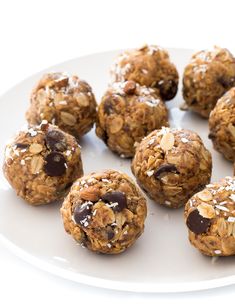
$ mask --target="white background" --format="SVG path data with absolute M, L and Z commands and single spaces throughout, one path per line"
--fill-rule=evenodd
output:
M 215 45 L 226 47 L 235 53 L 235 4 L 233 0 L 214 1 L 210 0 L 185 1 L 163 0 L 159 1 L 143 0 L 113 0 L 106 1 L 76 0 L 56 1 L 52 0 L 28 1 L 24 0 L 14 1 L 10 0 L 0 1 L 0 95 L 16 83 L 34 73 L 59 62 L 82 55 L 107 50 L 134 47 L 147 43 L 154 43 L 167 47 L 181 47 L 198 49 L 205 48 Z M 150 306 L 159 303 L 163 306 L 168 305 L 211 304 L 215 306 L 227 303 L 233 306 L 235 295 L 235 286 L 214 290 L 186 294 L 158 295 L 149 295 L 125 293 L 97 289 L 81 285 L 58 278 L 34 268 L 15 257 L 0 244 L 0 306 L 44 306 L 55 305 L 60 306 L 79 305 L 114 306 L 123 304 L 128 305 L 142 305 L 146 303 Z

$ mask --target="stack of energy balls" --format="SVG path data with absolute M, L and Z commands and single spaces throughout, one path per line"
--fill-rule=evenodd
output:
M 142 233 L 147 212 L 147 201 L 137 185 L 127 175 L 116 170 L 109 170 L 83 175 L 80 146 L 76 142 L 96 124 L 96 135 L 107 145 L 109 149 L 123 158 L 132 158 L 131 169 L 139 185 L 147 195 L 159 205 L 169 208 L 185 207 L 185 222 L 188 228 L 190 242 L 204 254 L 211 256 L 224 256 L 235 255 L 235 177 L 227 177 L 216 183 L 210 183 L 212 170 L 212 154 L 206 149 L 200 136 L 194 131 L 169 127 L 168 112 L 165 102 L 174 98 L 178 91 L 179 75 L 166 50 L 156 45 L 145 45 L 141 48 L 126 51 L 118 56 L 111 69 L 111 81 L 98 106 L 91 88 L 88 83 L 75 76 L 71 76 L 64 73 L 51 73 L 44 75 L 33 90 L 31 96 L 31 103 L 26 114 L 28 126 L 17 134 L 5 148 L 4 174 L 19 196 L 34 205 L 46 204 L 57 200 L 64 199 L 61 211 L 65 229 L 81 245 L 93 251 L 110 254 L 119 253 L 131 246 Z M 193 55 L 183 74 L 183 95 L 187 109 L 197 113 L 204 118 L 209 118 L 209 137 L 212 141 L 215 149 L 222 153 L 226 159 L 235 162 L 235 59 L 228 50 L 216 47 L 212 50 L 203 50 Z

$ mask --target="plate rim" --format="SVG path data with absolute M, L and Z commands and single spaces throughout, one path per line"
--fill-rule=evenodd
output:
M 64 269 L 60 268 L 55 265 L 49 263 L 36 257 L 25 251 L 21 248 L 7 239 L 0 233 L 0 242 L 10 250 L 14 255 L 18 257 L 22 260 L 43 271 L 64 279 L 90 286 L 98 288 L 120 291 L 126 292 L 143 293 L 182 293 L 213 289 L 227 286 L 235 284 L 235 275 L 219 278 L 196 282 L 162 283 L 141 283 L 129 282 L 117 281 L 90 276 L 80 273 L 74 272 Z
M 41 260 L 10 241 L 0 232 L 0 242 L 13 254 L 25 262 L 43 271 L 58 277 L 85 285 L 104 289 L 121 291 L 125 292 L 144 293 L 180 293 L 197 291 L 213 289 L 227 286 L 235 284 L 235 275 L 207 280 L 194 282 L 189 282 L 153 283 L 155 282 L 150 283 L 132 282 L 118 281 L 96 277 L 95 277 L 61 268 L 44 260 Z M 62 65 L 80 59 L 87 58 L 87 57 L 103 55 L 105 53 L 119 53 L 129 48 L 123 48 L 121 49 L 113 49 L 101 51 L 98 52 L 85 54 L 81 56 L 68 59 L 44 68 L 24 78 L 9 88 L 0 95 L 0 100 L 4 100 L 4 96 L 7 96 L 16 87 L 29 80 L 37 75 L 46 71 L 52 70 L 55 66 Z M 165 47 L 169 52 L 182 50 L 193 53 L 195 49 L 187 48 Z

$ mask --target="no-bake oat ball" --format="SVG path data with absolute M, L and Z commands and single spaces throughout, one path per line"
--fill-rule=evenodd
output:
M 141 192 L 130 178 L 125 174 L 112 170 L 108 170 L 100 173 L 92 173 L 77 180 L 72 187 L 62 206 L 61 211 L 65 229 L 79 244 L 93 251 L 109 254 L 114 254 L 122 252 L 127 248 L 131 246 L 142 233 L 144 229 L 144 223 L 146 216 L 146 201 Z
M 192 245 L 193 245 L 203 253 L 209 256 L 228 256 L 235 255 L 235 177 L 227 177 L 218 183 L 208 184 L 205 189 L 193 196 L 187 203 L 185 207 L 185 218 L 187 226 L 189 230 L 189 239 Z
M 159 96 L 157 91 L 151 88 L 141 86 L 133 81 L 113 83 L 104 95 L 98 108 L 96 131 L 97 136 L 103 140 L 111 150 L 124 157 L 133 157 L 135 150 L 135 143 L 141 141 L 143 137 L 155 129 L 159 129 L 163 126 L 168 126 L 168 113 L 165 105 Z
M 119 55 L 116 60 L 111 70 L 111 76 L 113 82 L 119 81 L 123 81 L 132 80 L 140 84 L 149 87 L 157 88 L 163 100 L 170 100 L 174 98 L 177 92 L 178 86 L 178 80 L 179 78 L 177 70 L 175 66 L 171 61 L 168 52 L 164 49 L 158 46 L 154 45 L 146 45 L 140 48 L 132 50 L 128 50 Z
M 209 121 L 209 128 L 210 130 L 209 137 L 212 141 L 215 149 L 224 155 L 228 160 L 235 161 L 235 87 L 231 89 L 219 99 L 215 107 L 210 114 Z
M 49 124 L 45 120 L 38 126 L 30 126 L 18 133 L 10 142 L 6 147 L 5 152 L 5 158 L 3 168 L 4 173 L 6 178 L 17 194 L 29 203 L 33 205 L 37 205 L 46 204 L 63 198 L 66 194 L 74 181 L 79 177 L 83 175 L 83 171 L 81 157 L 80 148 L 74 137 Z
M 204 146 L 200 137 L 194 132 L 182 129 L 172 129 L 163 127 L 161 130 L 155 130 L 142 140 L 138 146 L 131 166 L 132 171 L 141 187 L 157 204 L 166 206 L 172 208 L 177 208 L 184 205 L 193 194 L 204 188 L 204 186 L 210 182 L 212 166 L 211 154 Z
M 91 130 L 96 118 L 96 101 L 91 88 L 88 83 L 80 79 L 76 76 L 70 76 L 64 73 L 49 73 L 44 75 L 33 90 L 31 96 L 31 104 L 26 114 L 26 118 L 29 124 L 35 125 L 40 124 L 42 120 L 46 120 L 51 123 L 57 126 L 64 131 L 71 134 L 77 138 L 79 138 Z
M 235 85 L 235 60 L 232 54 L 227 49 L 216 47 L 212 50 L 203 50 L 196 53 L 191 57 L 190 63 L 185 67 L 183 78 L 183 97 L 188 108 L 206 118 L 208 118 L 211 111 L 214 107 L 218 99 L 229 89 Z

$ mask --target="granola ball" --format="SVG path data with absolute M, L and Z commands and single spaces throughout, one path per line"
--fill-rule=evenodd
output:
M 183 96 L 187 106 L 191 110 L 199 114 L 203 117 L 208 118 L 211 111 L 214 107 L 218 99 L 229 89 L 235 85 L 235 60 L 232 54 L 226 49 L 216 47 L 212 50 L 203 50 L 198 52 L 193 55 L 189 63 L 184 70 L 183 81 Z
M 67 197 L 65 199 L 61 211 L 65 229 L 79 244 L 93 251 L 108 254 L 114 254 L 122 252 L 133 244 L 142 233 L 144 229 L 144 223 L 147 211 L 145 199 L 140 191 L 131 179 L 125 174 L 112 170 L 108 170 L 100 173 L 92 173 L 77 180 L 73 185 Z
M 185 218 L 186 224 L 189 230 L 189 239 L 192 245 L 196 247 L 201 252 L 209 256 L 228 256 L 235 255 L 235 177 L 227 177 L 220 182 L 207 185 L 205 189 L 193 196 L 187 203 L 185 207 Z
M 5 158 L 3 168 L 4 173 L 6 178 L 17 194 L 29 203 L 33 205 L 40 205 L 49 203 L 63 198 L 74 181 L 79 177 L 83 175 L 83 171 L 81 157 L 80 148 L 74 137 L 62 131 L 58 128 L 43 121 L 39 126 L 30 126 L 18 133 L 10 142 L 6 147 L 5 152 Z
M 178 86 L 178 80 L 179 78 L 177 70 L 174 64 L 170 60 L 167 50 L 155 45 L 146 45 L 141 48 L 132 50 L 128 50 L 119 55 L 116 60 L 111 70 L 111 76 L 113 82 L 120 81 L 132 80 L 140 84 L 148 87 L 152 87 L 158 89 L 161 96 L 163 100 L 170 100 L 174 98 L 177 92 Z
M 154 89 L 139 85 L 133 81 L 113 83 L 104 95 L 98 109 L 96 129 L 96 133 L 107 145 L 110 149 L 123 157 L 133 157 L 135 150 L 134 143 L 141 141 L 143 137 L 155 129 L 161 128 L 163 126 L 168 126 L 168 113 L 165 105 L 159 97 L 157 93 Z
M 212 166 L 212 161 L 210 152 L 205 148 L 201 139 L 196 133 L 188 130 L 180 129 L 172 129 L 163 127 L 161 130 L 155 130 L 142 140 L 138 146 L 131 166 L 132 171 L 141 187 L 157 204 L 166 206 L 172 208 L 177 208 L 184 205 L 193 194 L 204 188 L 205 185 L 210 182 Z
M 31 104 L 26 114 L 26 118 L 29 124 L 35 125 L 40 124 L 42 120 L 47 120 L 48 122 L 58 126 L 62 130 L 73 135 L 77 138 L 79 138 L 91 130 L 96 118 L 96 101 L 91 88 L 88 83 L 80 79 L 76 76 L 70 76 L 64 73 L 49 73 L 44 75 L 33 90 L 31 96 Z
M 233 87 L 220 98 L 217 103 L 215 107 L 210 114 L 209 121 L 209 127 L 210 131 L 209 136 L 213 142 L 214 148 L 224 155 L 228 160 L 235 161 L 235 87 Z

